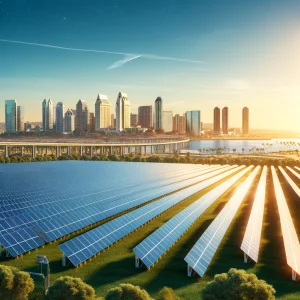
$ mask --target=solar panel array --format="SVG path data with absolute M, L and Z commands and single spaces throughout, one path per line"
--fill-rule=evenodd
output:
M 287 181 L 294 191 L 298 196 L 299 198 L 300 196 L 300 189 L 295 183 L 284 170 L 282 167 L 279 167 L 280 172 L 281 172 Z M 288 167 L 287 167 L 293 174 L 299 178 L 300 178 L 300 175 L 292 169 Z
M 272 166 L 271 168 L 276 199 L 278 207 L 280 219 L 282 233 L 284 244 L 287 263 L 293 270 L 293 278 L 295 280 L 296 274 L 300 275 L 300 246 L 298 238 L 288 206 L 277 174 L 275 168 Z
M 247 226 L 241 246 L 241 248 L 247 256 L 251 258 L 253 261 L 257 262 L 258 260 L 261 236 L 263 222 L 264 208 L 266 193 L 267 175 L 268 167 L 264 166 L 258 186 L 252 208 L 250 216 L 248 221 Z
M 160 168 L 156 165 L 156 170 L 151 166 L 149 170 L 143 166 L 134 164 L 128 170 L 135 171 L 137 175 L 129 174 L 127 170 L 122 175 L 128 179 L 121 179 L 122 164 L 115 164 L 89 163 L 76 165 L 76 169 L 72 168 L 72 180 L 68 179 L 71 186 L 67 185 L 60 191 L 50 190 L 46 180 L 45 193 L 39 185 L 36 192 L 32 187 L 33 192 L 13 191 L 7 195 L 9 191 L 6 186 L 0 193 L 1 206 L 0 211 L 1 215 L 0 224 L 0 243 L 8 252 L 12 256 L 17 256 L 51 241 L 108 217 L 143 203 L 171 192 L 187 184 L 197 182 L 197 175 L 204 174 L 212 170 L 225 168 L 218 166 L 190 166 L 186 168 L 181 165 L 176 166 L 181 176 L 176 175 L 177 171 L 173 166 L 162 176 L 158 176 Z M 112 174 L 112 168 L 117 181 L 119 177 L 123 182 L 123 186 L 115 189 L 110 179 L 106 180 L 105 173 Z M 58 186 L 61 184 L 59 180 L 67 173 L 63 170 L 59 170 L 58 174 L 51 174 L 57 177 Z M 82 187 L 83 182 L 92 188 L 90 181 L 97 182 L 98 186 L 91 190 Z M 15 181 L 22 182 L 14 172 L 7 172 L 7 178 L 14 174 Z M 101 182 L 91 177 L 102 171 Z M 71 184 L 80 179 L 78 185 L 81 189 L 76 188 Z M 107 187 L 103 192 L 104 183 L 109 183 Z M 30 181 L 21 178 L 30 185 Z M 136 187 L 132 186 L 132 178 Z M 90 172 L 83 177 L 84 172 Z M 52 183 L 53 177 L 49 176 L 51 178 L 50 183 Z M 151 183 L 144 184 L 147 180 Z M 70 170 L 64 165 L 64 169 Z M 156 183 L 159 178 L 159 184 Z M 0 186 L 3 187 L 3 181 Z
M 237 189 L 235 193 L 229 201 L 218 215 L 203 234 L 190 251 L 185 258 L 188 265 L 188 270 L 192 269 L 194 271 L 201 276 L 203 276 L 207 269 L 212 259 L 224 236 L 236 213 L 239 207 L 251 186 L 260 168 L 259 165 Z
M 144 206 L 108 222 L 94 229 L 87 232 L 64 243 L 59 246 L 59 247 L 67 258 L 71 261 L 75 267 L 90 258 L 96 254 L 130 233 L 163 212 L 192 195 L 216 182 L 215 177 L 218 174 L 234 167 L 227 167 L 198 177 L 205 181 L 198 183 L 195 181 L 193 186 L 188 187 L 180 191 Z M 183 183 L 182 187 L 188 186 Z
M 201 216 L 203 212 L 233 185 L 238 180 L 252 168 L 248 167 L 230 178 L 200 198 L 181 212 L 176 215 L 150 235 L 134 248 L 133 251 L 141 262 L 148 268 L 152 267 L 155 262 L 173 245 L 194 222 Z M 240 167 L 230 170 L 215 177 L 209 180 L 215 183 L 240 170 L 244 168 L 244 166 L 240 166 Z
M 289 167 L 286 168 L 292 173 L 299 179 L 300 179 L 300 174 L 296 172 L 296 171 Z

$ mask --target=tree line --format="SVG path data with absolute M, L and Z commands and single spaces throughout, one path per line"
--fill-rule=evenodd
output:
M 130 284 L 122 284 L 107 291 L 104 297 L 97 296 L 93 287 L 87 284 L 80 279 L 69 276 L 62 276 L 55 281 L 48 289 L 44 295 L 34 297 L 34 299 L 40 300 L 184 300 L 176 295 L 175 291 L 169 287 L 162 288 L 158 293 L 157 297 L 153 299 L 147 291 L 137 286 Z M 245 270 L 230 269 L 228 273 L 224 273 L 215 275 L 214 280 L 207 284 L 199 295 L 204 300 L 275 300 L 275 289 L 263 280 L 258 279 L 255 274 L 248 274 Z M 13 300 L 25 300 L 30 299 L 34 290 L 34 281 L 27 272 L 20 271 L 13 267 L 0 265 L 0 299 Z
M 57 157 L 54 155 L 42 156 L 38 156 L 35 158 L 28 156 L 15 156 L 5 157 L 0 155 L 0 163 L 12 163 L 37 162 L 71 160 L 98 161 L 114 161 L 137 162 L 171 163 L 206 164 L 222 164 L 220 165 L 228 164 L 247 165 L 245 166 L 251 165 L 258 166 L 256 165 L 279 166 L 296 166 L 300 167 L 300 160 L 296 160 L 291 158 L 280 159 L 267 157 L 262 157 L 240 156 L 239 157 L 233 156 L 218 157 L 218 155 L 214 155 L 202 157 L 191 157 L 189 152 L 185 155 L 172 154 L 168 155 L 147 155 L 147 156 L 139 154 L 117 155 L 116 154 L 104 155 L 90 157 L 85 155 L 81 156 L 77 154 L 66 155 Z

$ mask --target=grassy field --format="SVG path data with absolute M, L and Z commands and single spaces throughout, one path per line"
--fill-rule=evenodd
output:
M 243 264 L 243 253 L 240 248 L 252 205 L 253 198 L 259 178 L 257 177 L 228 230 L 207 272 L 203 278 L 187 278 L 187 266 L 183 258 L 224 206 L 237 187 L 246 178 L 244 177 L 213 204 L 193 225 L 185 234 L 159 261 L 150 271 L 135 268 L 132 248 L 177 213 L 192 203 L 215 186 L 206 189 L 180 203 L 114 245 L 81 267 L 75 268 L 69 266 L 65 268 L 61 266 L 61 253 L 57 245 L 66 240 L 63 239 L 36 250 L 19 259 L 7 260 L 2 259 L 1 264 L 14 266 L 26 271 L 40 272 L 35 259 L 35 254 L 42 254 L 47 256 L 50 261 L 52 284 L 59 276 L 68 275 L 81 278 L 86 282 L 94 287 L 98 296 L 103 296 L 108 289 L 122 283 L 131 283 L 145 288 L 154 298 L 162 287 L 167 286 L 171 287 L 184 299 L 201 299 L 201 290 L 213 277 L 217 273 L 227 272 L 231 267 L 245 269 L 272 284 L 277 291 L 276 298 L 284 300 L 300 299 L 300 282 L 291 282 L 291 271 L 286 262 L 276 201 L 274 195 L 270 170 L 268 176 L 267 195 L 260 255 L 258 264 Z M 295 221 L 297 232 L 300 237 L 300 222 L 299 218 L 300 212 L 300 202 L 294 193 L 280 176 L 292 215 Z M 41 285 L 36 279 L 37 289 L 30 299 L 37 299 L 42 292 Z M 295 182 L 300 183 L 297 179 L 291 176 Z

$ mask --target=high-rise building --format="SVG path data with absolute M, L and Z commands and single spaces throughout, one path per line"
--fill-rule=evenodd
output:
M 242 111 L 242 134 L 244 135 L 248 135 L 249 133 L 249 109 L 246 107 L 244 107 Z
M 130 123 L 131 127 L 136 127 L 138 124 L 138 114 L 131 113 L 130 116 Z
M 5 100 L 5 120 L 6 132 L 9 133 L 15 133 L 17 130 L 17 104 L 16 100 L 12 99 L 13 100 Z
M 199 111 L 187 111 L 186 114 L 186 131 L 188 134 L 196 136 L 201 135 L 201 112 Z
M 65 108 L 63 103 L 62 102 L 58 102 L 56 106 L 56 132 L 64 132 L 65 130 L 65 119 L 64 121 L 65 115 Z
M 166 133 L 168 132 L 172 132 L 173 130 L 173 112 L 171 111 L 163 111 L 162 117 L 163 116 L 162 124 L 162 128 Z
M 139 125 L 143 128 L 153 128 L 153 112 L 152 105 L 148 106 L 140 106 L 138 109 L 138 121 Z
M 214 110 L 214 134 L 219 135 L 221 132 L 221 111 L 219 107 L 215 107 Z
M 122 131 L 127 128 L 130 128 L 130 103 L 128 99 L 127 94 L 120 92 L 119 92 L 116 104 L 116 131 Z
M 65 114 L 65 131 L 68 132 L 73 132 L 75 129 L 75 111 L 73 110 L 68 109 Z
M 228 134 L 229 130 L 228 131 L 229 127 L 228 125 L 229 123 L 229 112 L 228 107 L 224 107 L 222 110 L 222 130 L 223 134 Z
M 109 101 L 106 95 L 102 95 L 98 94 L 95 104 L 95 124 L 94 129 L 95 131 L 99 131 L 102 129 L 109 128 L 111 125 L 111 106 Z
M 19 131 L 20 132 L 25 130 L 24 123 L 24 106 L 17 106 L 17 131 Z
M 155 101 L 155 105 L 154 122 L 154 129 L 156 129 L 163 128 L 162 119 L 163 106 L 163 102 L 161 97 L 157 97 L 157 99 Z
M 115 128 L 115 119 L 114 114 L 111 114 L 111 127 L 114 128 Z
M 33 125 L 27 121 L 24 126 L 25 127 L 25 131 L 30 131 L 33 127 Z
M 78 132 L 87 132 L 89 129 L 89 113 L 87 104 L 85 100 L 82 100 L 80 99 L 77 104 L 76 107 L 75 129 Z
M 183 116 L 181 116 L 178 114 L 176 114 L 173 118 L 173 131 L 179 134 L 185 134 L 186 132 L 186 114 L 183 114 Z
M 48 100 L 48 102 L 45 98 L 42 104 L 42 126 L 44 131 L 46 131 L 53 130 L 54 122 L 54 120 L 53 103 L 51 99 Z
M 94 132 L 95 130 L 95 114 L 93 113 L 89 113 L 89 130 L 90 132 Z

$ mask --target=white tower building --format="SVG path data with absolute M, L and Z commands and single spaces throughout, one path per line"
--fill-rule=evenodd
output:
M 111 106 L 109 101 L 106 95 L 101 95 L 99 93 L 96 101 L 95 104 L 95 131 L 99 131 L 104 128 L 109 128 L 111 125 Z
M 118 94 L 118 98 L 116 104 L 116 131 L 122 131 L 127 128 L 130 128 L 130 103 L 128 99 L 127 94 L 121 92 Z
M 42 104 L 42 120 L 43 130 L 46 131 L 53 130 L 54 119 L 53 104 L 52 100 L 50 99 L 47 101 L 45 98 Z

